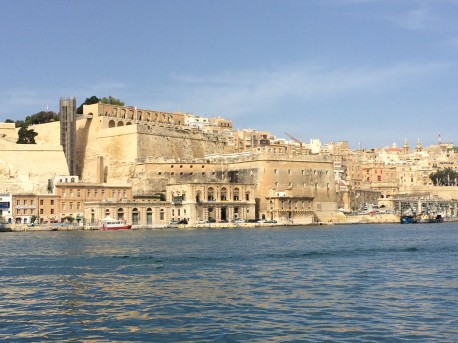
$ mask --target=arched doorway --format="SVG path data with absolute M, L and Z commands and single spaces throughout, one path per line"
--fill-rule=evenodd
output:
M 119 208 L 117 212 L 117 219 L 124 219 L 124 212 L 123 208 Z
M 132 224 L 134 225 L 138 225 L 139 223 L 140 215 L 139 217 L 139 212 L 137 208 L 134 208 L 132 211 Z

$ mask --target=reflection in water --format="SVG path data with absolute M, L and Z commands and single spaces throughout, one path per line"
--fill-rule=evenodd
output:
M 399 226 L 367 226 L 326 228 L 282 229 L 101 232 L 62 232 L 19 234 L 2 234 L 0 242 L 1 275 L 0 341 L 179 341 L 295 341 L 299 340 L 318 341 L 455 341 L 458 337 L 458 316 L 456 292 L 458 282 L 456 260 L 458 255 L 456 230 L 450 223 L 434 227 L 418 226 L 413 230 Z

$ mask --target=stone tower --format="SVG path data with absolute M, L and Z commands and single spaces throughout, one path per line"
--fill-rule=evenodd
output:
M 60 107 L 59 105 L 60 113 L 60 143 L 62 146 L 65 154 L 70 175 L 76 175 L 76 101 L 75 97 L 71 97 L 67 98 L 60 98 Z

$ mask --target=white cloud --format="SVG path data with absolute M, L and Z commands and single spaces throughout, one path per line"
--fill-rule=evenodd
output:
M 275 70 L 268 70 L 229 72 L 206 76 L 184 75 L 173 75 L 172 84 L 167 89 L 161 88 L 160 92 L 163 94 L 162 100 L 155 104 L 175 111 L 177 105 L 185 111 L 193 112 L 200 115 L 202 111 L 214 114 L 218 113 L 229 114 L 235 116 L 261 114 L 275 106 L 281 106 L 291 101 L 306 102 L 312 100 L 319 100 L 356 92 L 368 94 L 372 93 L 385 92 L 401 88 L 411 80 L 437 73 L 451 66 L 447 64 L 431 63 L 429 64 L 402 64 L 378 69 L 374 68 L 364 67 L 349 69 L 335 69 L 323 67 L 313 67 L 299 66 L 279 68 Z

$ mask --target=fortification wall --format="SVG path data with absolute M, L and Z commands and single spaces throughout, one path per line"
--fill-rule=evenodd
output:
M 0 140 L 0 148 L 2 153 L 0 155 L 0 192 L 14 194 L 31 192 L 39 194 L 47 193 L 48 179 L 53 178 L 58 175 L 68 175 L 68 169 L 65 157 L 62 149 L 60 146 L 32 144 L 16 144 L 4 140 Z
M 85 182 L 97 182 L 97 176 L 102 168 L 105 182 L 131 182 L 136 164 L 143 159 L 153 159 L 162 158 L 174 160 L 181 159 L 201 158 L 210 153 L 226 153 L 227 146 L 225 140 L 221 136 L 206 134 L 196 130 L 187 130 L 175 125 L 146 123 L 134 123 L 130 125 L 114 126 L 113 118 L 107 117 L 84 118 L 77 122 L 77 168 Z M 149 184 L 145 177 L 135 176 L 139 184 L 143 182 Z
M 30 125 L 27 129 L 32 129 L 38 134 L 35 139 L 37 145 L 47 145 L 60 146 L 60 123 L 59 121 L 53 122 L 36 125 Z

